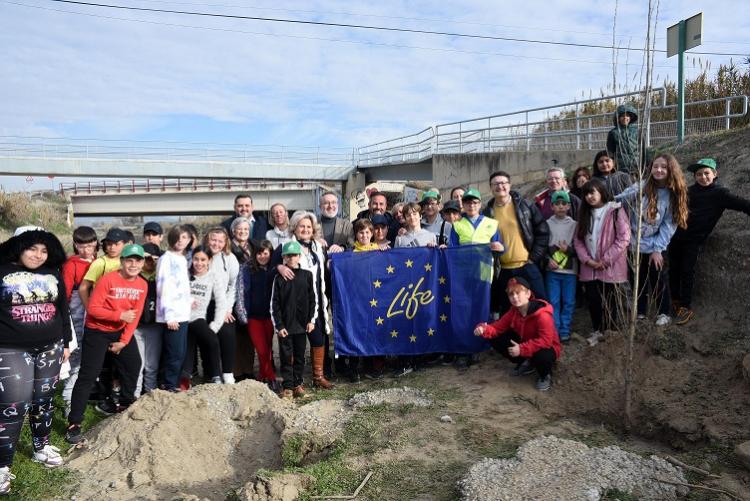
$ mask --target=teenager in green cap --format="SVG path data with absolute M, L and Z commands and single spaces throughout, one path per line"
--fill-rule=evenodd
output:
M 734 195 L 725 187 L 720 185 L 717 179 L 717 164 L 713 158 L 704 158 L 688 166 L 688 170 L 694 174 L 695 183 L 688 188 L 688 207 L 689 213 L 686 229 L 678 228 L 672 239 L 668 248 L 670 263 L 669 275 L 671 292 L 676 311 L 675 324 L 684 325 L 694 316 L 691 303 L 695 269 L 699 253 L 703 245 L 726 209 L 741 211 L 750 216 L 750 201 Z

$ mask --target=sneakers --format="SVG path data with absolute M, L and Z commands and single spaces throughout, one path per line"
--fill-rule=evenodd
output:
M 441 359 L 440 364 L 444 366 L 449 366 L 453 364 L 455 360 L 455 356 L 452 354 L 443 354 L 442 358 Z
M 77 424 L 72 424 L 68 426 L 65 435 L 65 439 L 68 443 L 73 444 L 78 444 L 83 438 L 81 428 L 81 426 Z
M 644 320 L 646 319 L 646 315 L 644 314 L 638 314 L 637 316 L 637 320 Z
M 549 374 L 543 378 L 538 378 L 535 384 L 535 388 L 540 391 L 548 391 L 551 387 L 552 381 L 551 374 Z
M 54 446 L 47 444 L 41 450 L 33 452 L 32 461 L 43 464 L 46 468 L 54 468 L 59 466 L 63 463 L 63 459 L 58 448 Z
M 292 400 L 294 396 L 293 390 L 289 389 L 284 389 L 280 394 L 280 398 L 287 400 Z
M 0 468 L 0 495 L 6 495 L 10 493 L 11 489 L 10 481 L 16 478 L 10 471 L 8 466 Z
M 222 384 L 222 380 L 220 376 L 213 376 L 210 381 L 212 385 L 213 384 Z
M 384 378 L 385 376 L 384 372 L 381 370 L 373 370 L 369 372 L 367 372 L 364 377 L 370 380 L 380 380 Z
M 568 344 L 571 340 L 571 336 L 568 334 L 560 334 L 559 336 L 560 342 L 564 344 Z
M 235 384 L 235 379 L 233 373 L 223 373 L 222 376 L 224 384 L 231 385 Z
M 412 373 L 414 369 L 410 366 L 404 366 L 406 367 L 399 368 L 394 371 L 392 375 L 392 377 L 397 378 L 399 378 L 407 375 Z
M 511 376 L 522 376 L 529 375 L 535 372 L 535 368 L 531 366 L 530 361 L 527 359 L 520 363 L 515 366 L 515 368 L 511 370 Z
M 587 339 L 588 344 L 592 347 L 597 345 L 603 338 L 604 336 L 602 332 L 597 330 L 597 331 L 592 332 Z
M 671 323 L 671 319 L 668 315 L 664 314 L 659 314 L 656 318 L 655 325 L 658 326 L 666 326 L 670 324 Z
M 191 387 L 191 379 L 188 377 L 181 377 L 179 383 L 179 391 L 183 392 L 188 391 Z
M 675 319 L 675 325 L 684 325 L 690 321 L 695 313 L 691 309 L 684 307 L 678 307 Z
M 125 410 L 126 407 L 123 406 L 114 402 L 110 399 L 106 399 L 96 404 L 95 409 L 100 413 L 109 416 L 119 413 Z

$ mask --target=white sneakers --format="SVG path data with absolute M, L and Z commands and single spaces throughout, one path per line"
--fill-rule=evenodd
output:
M 659 314 L 656 318 L 655 325 L 658 326 L 665 326 L 670 324 L 671 323 L 671 319 L 668 315 L 664 314 Z
M 10 493 L 11 487 L 11 480 L 13 480 L 17 477 L 10 472 L 10 470 L 8 466 L 0 468 L 0 495 L 5 495 Z
M 587 339 L 588 344 L 592 347 L 597 345 L 602 338 L 605 337 L 603 333 L 597 330 L 597 331 L 592 332 Z
M 32 461 L 43 464 L 45 467 L 52 468 L 58 467 L 63 463 L 63 459 L 59 452 L 61 451 L 56 447 L 48 444 L 40 450 L 33 453 Z
M 235 384 L 235 379 L 233 373 L 223 373 L 222 375 L 223 383 L 226 384 Z

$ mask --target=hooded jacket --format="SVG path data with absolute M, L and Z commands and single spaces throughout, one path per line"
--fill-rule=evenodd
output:
M 540 299 L 531 298 L 526 316 L 521 315 L 518 309 L 514 307 L 507 312 L 497 321 L 485 326 L 482 337 L 489 339 L 497 337 L 509 331 L 515 331 L 521 338 L 519 345 L 521 357 L 529 358 L 540 349 L 551 348 L 555 351 L 555 358 L 559 359 L 561 351 L 561 346 L 555 326 L 552 305 Z
M 610 156 L 615 159 L 618 171 L 629 174 L 637 171 L 638 162 L 638 128 L 637 123 L 638 117 L 636 109 L 631 104 L 625 104 L 618 107 L 613 117 L 614 128 L 608 132 L 607 141 L 607 150 Z M 624 127 L 619 124 L 619 117 L 626 113 L 631 115 L 631 120 L 629 124 Z
M 549 241 L 549 228 L 546 221 L 537 206 L 532 202 L 523 199 L 517 191 L 511 191 L 510 195 L 514 204 L 515 212 L 519 225 L 524 245 L 529 254 L 529 259 L 538 265 L 541 265 L 543 259 L 546 255 Z M 493 217 L 494 199 L 490 199 L 482 214 L 488 217 Z
M 732 194 L 726 187 L 722 186 L 715 180 L 710 186 L 704 187 L 696 183 L 688 187 L 688 204 L 689 214 L 686 229 L 677 228 L 672 240 L 681 243 L 703 244 L 710 234 L 726 209 L 741 211 L 750 216 L 750 201 Z
M 578 237 L 578 232 L 576 231 L 573 242 L 579 261 L 579 280 L 583 282 L 597 280 L 608 283 L 623 283 L 628 281 L 628 264 L 626 251 L 630 242 L 631 234 L 628 211 L 616 202 L 609 202 L 602 222 L 602 226 L 596 246 L 597 260 L 602 262 L 606 268 L 597 271 L 585 263 L 593 259 L 584 240 Z

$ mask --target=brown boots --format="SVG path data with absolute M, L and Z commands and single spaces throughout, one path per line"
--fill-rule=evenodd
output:
M 335 386 L 327 380 L 324 375 L 324 346 L 319 347 L 311 347 L 312 366 L 313 376 L 313 386 L 324 389 L 330 389 Z

